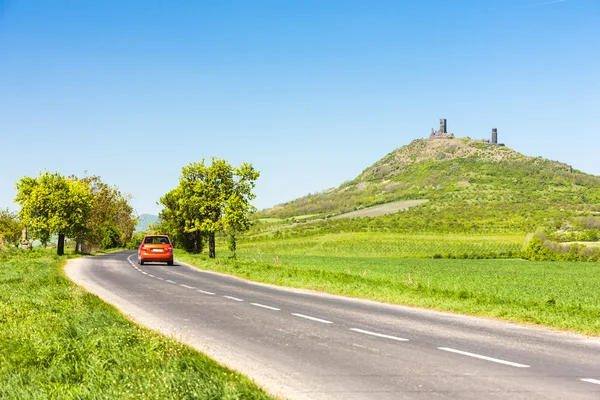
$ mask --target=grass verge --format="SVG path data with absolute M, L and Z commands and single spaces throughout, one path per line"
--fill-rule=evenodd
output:
M 491 260 L 419 259 L 377 257 L 346 257 L 289 255 L 263 252 L 253 253 L 254 248 L 239 251 L 237 261 L 223 257 L 213 261 L 203 255 L 177 254 L 177 259 L 196 266 L 238 276 L 256 281 L 291 287 L 312 289 L 335 294 L 380 301 L 542 325 L 594 335 L 600 335 L 600 266 L 596 263 L 554 262 L 533 262 L 513 259 Z
M 270 398 L 247 378 L 219 365 L 207 357 L 184 345 L 134 324 L 126 319 L 114 308 L 70 282 L 61 270 L 65 260 L 54 255 L 54 250 L 21 251 L 13 249 L 0 252 L 0 383 L 0 398 L 36 399 L 49 398 L 73 398 L 186 399 L 265 399 Z

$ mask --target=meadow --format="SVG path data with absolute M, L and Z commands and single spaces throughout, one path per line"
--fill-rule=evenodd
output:
M 491 257 L 512 256 L 519 253 L 525 243 L 526 235 L 520 234 L 471 235 L 459 234 L 413 234 L 370 232 L 346 232 L 303 236 L 276 237 L 268 238 L 263 236 L 260 240 L 241 240 L 239 248 L 244 250 L 241 254 L 256 254 L 265 253 L 277 255 L 302 255 L 348 257 L 383 257 L 418 258 L 425 257 L 448 258 L 487 258 Z
M 375 246 L 376 238 L 371 240 L 371 252 L 363 251 L 369 246 L 368 241 L 362 246 L 352 247 L 352 235 L 346 235 L 345 239 L 332 244 L 324 238 L 317 238 L 305 244 L 297 240 L 269 241 L 262 243 L 251 242 L 238 247 L 237 258 L 228 257 L 226 249 L 221 248 L 217 260 L 211 260 L 204 255 L 194 255 L 178 252 L 176 256 L 179 260 L 204 268 L 261 282 L 285 286 L 310 289 L 336 294 L 379 301 L 541 325 L 600 336 L 600 266 L 596 263 L 556 262 L 535 262 L 517 259 L 469 259 L 403 258 L 403 254 L 414 254 L 420 248 L 433 245 L 428 240 L 416 237 L 406 239 L 404 244 L 411 243 L 412 247 L 402 254 L 399 246 L 395 256 L 391 256 L 389 247 L 394 245 L 383 241 Z M 518 243 L 515 238 L 496 245 L 510 248 Z M 462 250 L 472 244 L 463 239 Z M 446 245 L 452 245 L 450 238 Z
M 24 250 L 0 250 L 0 383 L 0 398 L 31 399 L 106 399 L 268 399 L 267 395 L 245 377 L 226 369 L 200 353 L 173 340 L 136 325 L 124 318 L 116 309 L 80 288 L 67 279 L 62 270 L 65 260 L 54 255 L 52 250 Z

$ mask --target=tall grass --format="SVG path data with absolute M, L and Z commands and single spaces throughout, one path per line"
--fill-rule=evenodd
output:
M 109 398 L 150 399 L 264 399 L 269 397 L 246 378 L 230 371 L 192 349 L 132 323 L 110 306 L 70 282 L 60 269 L 64 262 L 49 251 L 20 251 L 13 249 L 0 252 L 0 398 L 29 399 Z

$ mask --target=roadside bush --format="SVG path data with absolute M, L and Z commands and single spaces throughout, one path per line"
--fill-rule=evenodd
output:
M 563 244 L 550 241 L 545 234 L 537 234 L 528 244 L 523 253 L 523 258 L 534 261 L 600 261 L 600 248 L 590 247 L 580 244 Z

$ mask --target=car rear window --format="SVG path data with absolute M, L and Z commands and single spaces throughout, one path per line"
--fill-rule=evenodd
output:
M 145 244 L 170 244 L 169 238 L 164 236 L 149 236 L 145 238 L 144 243 Z

